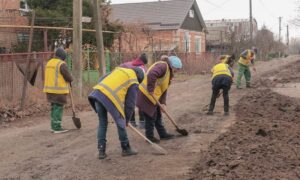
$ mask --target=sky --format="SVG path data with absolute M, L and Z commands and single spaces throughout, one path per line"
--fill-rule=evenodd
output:
M 300 38 L 300 28 L 293 25 L 290 21 L 297 16 L 297 6 L 300 6 L 300 1 L 297 5 L 297 0 L 252 0 L 252 16 L 256 19 L 258 24 L 258 28 L 260 29 L 262 25 L 266 25 L 274 34 L 277 38 L 279 33 L 279 18 L 277 17 L 282 17 L 282 25 L 281 38 L 285 40 L 287 29 L 286 25 L 289 25 L 289 31 L 290 37 L 296 37 Z M 205 20 L 231 19 L 240 19 L 249 18 L 249 0 L 197 0 L 198 5 L 204 19 Z M 112 4 L 119 3 L 124 3 L 143 2 L 156 1 L 154 0 L 111 0 Z

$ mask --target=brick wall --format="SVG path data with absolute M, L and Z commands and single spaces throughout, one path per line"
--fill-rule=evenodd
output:
M 21 15 L 19 10 L 20 6 L 20 0 L 0 0 L 0 25 L 27 25 L 28 21 L 27 17 Z M 0 28 L 0 47 L 2 47 L 6 48 L 7 52 L 11 49 L 13 45 L 17 43 L 17 34 L 21 31 L 17 31 L 19 30 L 15 28 Z
M 201 32 L 191 31 L 185 30 L 179 29 L 181 30 L 174 30 L 158 31 L 152 32 L 151 38 L 147 37 L 146 34 L 141 33 L 133 35 L 127 34 L 123 34 L 119 45 L 119 40 L 115 42 L 115 48 L 118 49 L 120 44 L 121 45 L 121 51 L 123 52 L 138 51 L 142 51 L 146 49 L 150 51 L 166 51 L 178 45 L 180 53 L 185 51 L 184 45 L 185 39 L 184 37 L 187 32 L 190 37 L 190 52 L 195 52 L 196 38 L 200 38 L 200 40 L 201 48 L 199 53 L 207 51 L 205 49 L 205 33 Z
M 3 9 L 19 9 L 20 7 L 20 0 L 0 0 L 0 10 Z

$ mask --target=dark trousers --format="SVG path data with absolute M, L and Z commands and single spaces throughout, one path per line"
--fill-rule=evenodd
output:
M 154 118 L 149 116 L 145 113 L 143 113 L 143 115 L 145 118 L 145 134 L 147 138 L 153 138 L 154 136 L 154 127 L 155 127 L 160 137 L 161 138 L 166 136 L 167 134 L 166 130 L 162 122 L 162 117 L 160 108 L 158 107 L 155 115 Z
M 231 83 L 224 83 L 224 81 L 220 80 L 213 82 L 213 85 L 212 90 L 213 90 L 210 103 L 209 110 L 211 112 L 213 112 L 215 105 L 216 99 L 217 99 L 221 89 L 223 90 L 222 92 L 224 100 L 224 112 L 229 112 L 229 92 L 231 85 Z
M 141 121 L 144 122 L 145 120 L 144 113 L 142 111 L 138 110 L 139 118 L 140 123 Z M 135 117 L 135 111 L 134 111 L 130 120 L 132 122 L 136 122 Z

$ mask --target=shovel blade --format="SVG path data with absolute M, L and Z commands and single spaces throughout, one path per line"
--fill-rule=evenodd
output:
M 180 134 L 184 136 L 187 136 L 188 135 L 188 131 L 184 129 L 176 129 L 176 131 Z
M 73 122 L 76 128 L 79 129 L 81 128 L 81 123 L 80 118 L 74 117 L 72 117 Z

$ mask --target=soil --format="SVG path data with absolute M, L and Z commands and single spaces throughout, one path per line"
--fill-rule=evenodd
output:
M 283 67 L 292 68 L 294 64 L 299 64 L 300 57 L 294 56 L 289 58 L 265 62 L 258 62 L 257 69 L 255 89 L 244 89 L 239 91 L 233 86 L 230 94 L 231 114 L 223 117 L 223 102 L 220 98 L 216 105 L 214 116 L 207 116 L 203 110 L 209 102 L 211 93 L 210 79 L 208 75 L 197 76 L 185 81 L 179 81 L 171 86 L 168 96 L 168 111 L 181 127 L 189 131 L 189 136 L 184 137 L 177 135 L 175 139 L 162 141 L 159 145 L 168 151 L 168 155 L 155 155 L 155 151 L 152 147 L 128 128 L 128 134 L 131 146 L 139 151 L 138 156 L 128 157 L 121 157 L 121 150 L 116 130 L 115 124 L 110 120 L 107 136 L 107 153 L 108 157 L 104 160 L 97 159 L 96 138 L 96 132 L 98 121 L 96 114 L 92 111 L 85 111 L 78 114 L 82 122 L 82 129 L 76 131 L 69 113 L 63 118 L 63 126 L 68 129 L 74 129 L 64 134 L 51 134 L 49 116 L 32 117 L 13 122 L 7 128 L 0 128 L 0 179 L 115 179 L 119 180 L 144 179 L 202 179 L 206 178 L 211 179 L 217 178 L 229 161 L 229 168 L 224 171 L 233 172 L 238 169 L 242 172 L 251 172 L 253 179 L 260 179 L 261 172 L 265 171 L 271 177 L 281 177 L 295 179 L 299 170 L 299 157 L 296 153 L 299 148 L 299 124 L 298 119 L 293 117 L 300 114 L 296 109 L 299 105 L 297 100 L 277 94 L 268 89 L 266 85 L 262 85 L 259 78 L 266 74 L 274 76 L 282 71 Z M 169 133 L 176 134 L 175 127 L 164 117 L 164 122 Z M 220 179 L 235 177 L 239 177 L 239 172 L 234 173 L 223 173 Z M 248 128 L 242 129 L 235 127 L 243 125 Z M 270 98 L 261 99 L 263 95 Z M 275 165 L 277 161 L 281 161 L 277 166 Z M 259 163 L 251 166 L 250 163 Z M 247 169 L 250 165 L 252 171 Z M 265 110 L 258 107 L 267 108 Z M 226 142 L 226 146 L 221 144 Z
M 270 77 L 260 81 L 256 88 L 250 90 L 235 106 L 236 116 L 236 123 L 225 133 L 220 136 L 212 143 L 207 151 L 202 154 L 200 160 L 192 169 L 189 179 L 284 179 L 300 179 L 300 99 L 286 96 L 278 94 L 268 87 L 275 87 L 279 82 L 281 85 L 300 82 L 300 61 L 291 65 L 287 66 L 275 73 L 270 73 Z M 261 88 L 264 84 L 269 86 Z M 269 76 L 266 73 L 264 77 Z

